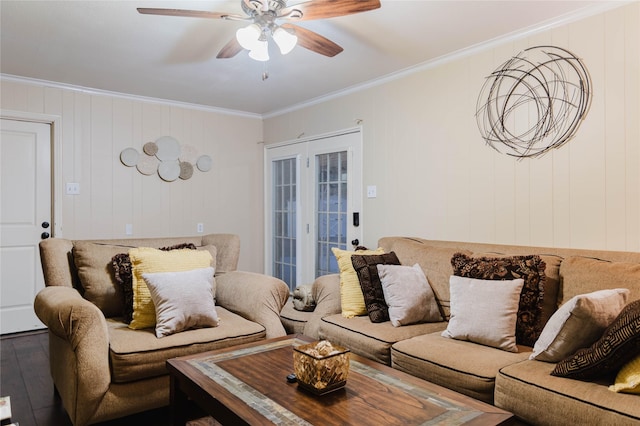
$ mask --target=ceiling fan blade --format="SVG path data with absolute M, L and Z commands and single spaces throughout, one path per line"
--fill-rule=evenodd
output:
M 343 51 L 343 48 L 337 44 L 321 35 L 305 28 L 291 24 L 285 24 L 281 27 L 292 29 L 294 29 L 297 37 L 298 37 L 298 44 L 302 47 L 323 55 L 330 57 L 332 57 Z
M 232 58 L 244 49 L 242 47 L 235 36 L 218 52 L 217 57 L 218 59 L 223 58 Z
M 234 18 L 245 19 L 246 17 L 234 14 L 213 12 L 192 10 L 176 9 L 148 8 L 137 8 L 138 12 L 141 14 L 161 15 L 168 16 L 191 17 L 212 19 L 227 18 Z
M 302 18 L 297 18 L 294 12 L 288 19 L 303 20 L 312 20 L 336 17 L 373 10 L 381 7 L 380 0 L 317 0 L 315 1 L 308 1 L 282 9 L 280 15 L 285 19 L 295 10 L 300 10 L 303 14 Z

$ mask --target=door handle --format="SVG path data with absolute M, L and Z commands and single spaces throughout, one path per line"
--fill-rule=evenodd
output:
M 50 234 L 47 232 L 43 232 L 41 235 L 41 239 L 46 239 L 50 237 Z

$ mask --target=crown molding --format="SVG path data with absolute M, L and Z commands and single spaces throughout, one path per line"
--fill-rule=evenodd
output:
M 263 115 L 236 110 L 226 109 L 203 105 L 164 99 L 136 95 L 91 88 L 69 84 L 50 81 L 19 76 L 8 74 L 0 74 L 0 80 L 47 87 L 61 89 L 99 96 L 106 96 L 135 101 L 158 104 L 215 113 L 257 119 L 261 119 Z

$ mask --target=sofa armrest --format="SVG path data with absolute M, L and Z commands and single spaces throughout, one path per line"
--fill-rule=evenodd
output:
M 37 317 L 49 328 L 49 333 L 59 337 L 58 341 L 64 342 L 65 351 L 74 353 L 72 354 L 59 353 L 55 350 L 50 352 L 50 361 L 54 382 L 61 393 L 70 393 L 76 397 L 72 400 L 78 401 L 82 400 L 82 406 L 74 406 L 72 417 L 79 421 L 86 416 L 91 416 L 108 390 L 111 381 L 109 363 L 109 338 L 106 320 L 99 308 L 85 299 L 73 288 L 62 286 L 45 287 L 36 295 L 34 306 Z M 72 407 L 64 407 L 68 410 Z
M 312 292 L 316 305 L 312 316 L 307 323 L 305 327 L 305 334 L 314 337 L 318 336 L 319 329 L 322 318 L 327 316 L 341 313 L 340 282 L 339 274 L 331 274 L 318 277 L 312 284 Z
M 257 273 L 241 271 L 232 271 L 216 277 L 216 303 L 225 308 L 265 327 L 267 339 L 287 335 L 280 319 L 280 311 L 289 298 L 289 289 L 283 281 L 273 277 Z

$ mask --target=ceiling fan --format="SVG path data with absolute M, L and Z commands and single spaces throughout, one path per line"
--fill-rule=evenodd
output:
M 286 0 L 240 0 L 242 9 L 246 16 L 226 13 L 178 9 L 144 8 L 137 8 L 139 13 L 144 14 L 231 20 L 251 22 L 248 26 L 239 29 L 234 37 L 219 51 L 217 58 L 232 58 L 244 49 L 249 50 L 249 56 L 255 60 L 268 61 L 268 40 L 270 36 L 279 48 L 282 54 L 287 54 L 298 44 L 305 48 L 331 58 L 344 50 L 341 46 L 319 34 L 289 22 L 278 24 L 279 20 L 292 21 L 316 20 L 336 17 L 373 10 L 380 7 L 380 0 L 307 0 L 288 7 Z

